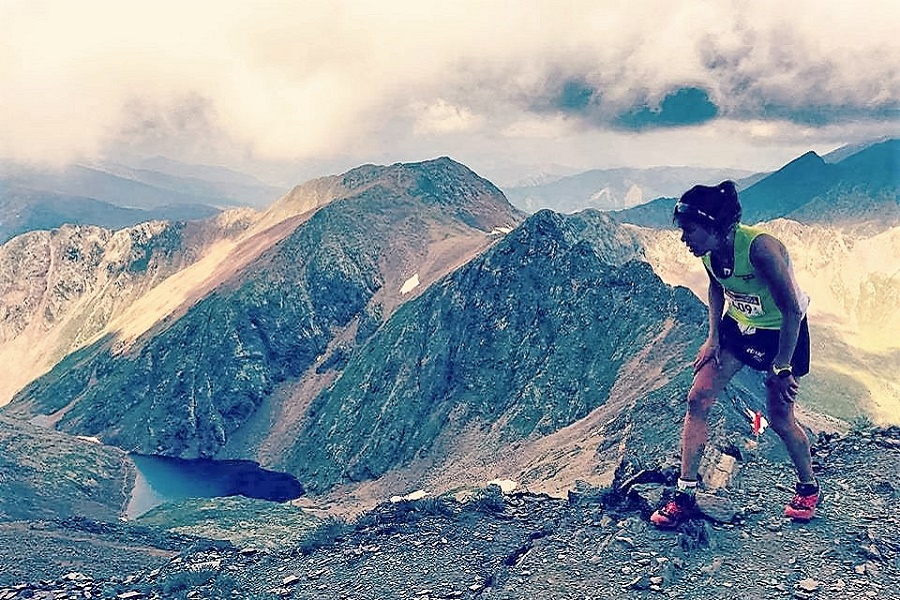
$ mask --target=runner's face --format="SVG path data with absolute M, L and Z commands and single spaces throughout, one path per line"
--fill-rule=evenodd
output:
M 693 255 L 700 257 L 710 252 L 718 246 L 718 239 L 714 231 L 695 222 L 687 221 L 682 226 L 682 230 L 681 241 L 685 243 Z

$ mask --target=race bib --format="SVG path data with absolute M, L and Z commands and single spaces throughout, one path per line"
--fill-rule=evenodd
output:
M 733 307 L 744 315 L 750 318 L 761 317 L 764 313 L 760 296 L 753 294 L 744 294 L 725 290 L 725 293 L 732 307 Z

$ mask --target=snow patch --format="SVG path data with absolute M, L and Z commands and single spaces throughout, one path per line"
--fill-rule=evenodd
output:
M 417 273 L 411 277 L 404 283 L 400 289 L 400 294 L 404 295 L 408 293 L 414 289 L 419 285 L 419 277 Z
M 427 496 L 429 494 L 422 490 L 418 490 L 404 496 L 397 495 L 390 498 L 390 503 L 397 503 L 403 501 L 414 501 L 419 500 Z
M 505 479 L 495 479 L 488 482 L 488 485 L 495 484 L 493 485 L 498 485 L 503 493 L 509 493 L 513 491 L 518 488 L 518 484 L 516 481 Z
M 87 436 L 77 435 L 76 438 L 85 441 L 97 444 L 102 444 L 101 440 L 99 438 L 92 436 Z
M 488 235 L 506 235 L 512 231 L 512 227 L 506 226 L 499 227 L 495 227 Z

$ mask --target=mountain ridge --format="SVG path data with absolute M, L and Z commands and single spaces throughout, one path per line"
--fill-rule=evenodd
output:
M 870 144 L 834 163 L 827 162 L 812 151 L 803 154 L 779 169 L 740 191 L 744 222 L 753 223 L 780 218 L 791 218 L 807 224 L 826 223 L 876 232 L 900 224 L 900 179 L 896 176 L 900 169 L 900 139 L 889 139 L 882 142 Z M 620 221 L 653 228 L 671 228 L 671 200 L 662 198 L 640 206 L 613 212 Z
M 724 179 L 736 179 L 743 180 L 752 176 L 752 172 L 733 169 L 708 169 L 689 167 L 651 167 L 642 169 L 632 168 L 595 169 L 538 184 L 503 188 L 513 204 L 531 213 L 546 208 L 565 213 L 569 213 L 587 209 L 615 210 L 643 204 L 657 197 L 673 195 L 698 182 L 717 183 Z
M 162 281 L 190 265 L 220 237 L 226 239 L 239 235 L 247 226 L 249 217 L 246 212 L 223 213 L 209 222 L 187 223 L 149 222 L 114 232 L 94 226 L 65 226 L 57 230 L 26 233 L 0 246 L 0 308 L 3 318 L 0 352 L 10 370 L 3 383 L 0 404 L 5 404 L 12 392 L 32 378 L 44 372 L 63 356 L 102 334 L 115 318 Z
M 348 177 L 362 192 L 321 206 L 297 229 L 272 244 L 171 322 L 161 324 L 121 354 L 102 340 L 82 353 L 76 370 L 67 374 L 70 362 L 25 389 L 6 409 L 12 414 L 34 408 L 33 394 L 44 395 L 50 413 L 62 412 L 56 427 L 88 431 L 91 436 L 105 430 L 109 440 L 143 452 L 187 456 L 211 456 L 225 443 L 226 433 L 235 429 L 278 384 L 301 374 L 326 350 L 335 330 L 349 327 L 381 289 L 391 285 L 382 295 L 396 303 L 400 287 L 393 267 L 384 266 L 426 259 L 432 244 L 428 227 L 454 238 L 460 247 L 481 248 L 494 242 L 488 231 L 514 222 L 520 217 L 498 190 L 449 158 L 410 165 L 352 171 Z M 423 181 L 429 184 L 419 195 L 395 195 L 394 175 L 401 186 Z M 457 176 L 472 181 L 471 186 L 456 186 L 452 195 L 445 192 Z M 105 376 L 88 388 L 86 375 L 100 368 Z M 380 320 L 385 303 L 376 303 L 368 317 Z M 190 395 L 190 419 L 181 403 L 183 392 Z M 102 399 L 108 395 L 117 396 L 118 406 L 103 405 Z M 127 435 L 122 418 L 131 423 Z
M 355 354 L 337 380 L 314 400 L 308 412 L 314 416 L 296 435 L 297 447 L 286 454 L 280 466 L 323 474 L 334 457 L 346 455 L 343 478 L 356 482 L 385 474 L 385 461 L 398 460 L 398 466 L 427 450 L 432 441 L 445 435 L 442 423 L 479 424 L 509 440 L 546 435 L 578 420 L 604 402 L 623 362 L 641 345 L 630 337 L 660 337 L 662 325 L 649 318 L 642 327 L 638 318 L 630 318 L 627 333 L 616 328 L 612 314 L 627 312 L 625 300 L 612 301 L 613 295 L 635 293 L 646 303 L 655 295 L 641 288 L 657 280 L 644 262 L 632 262 L 616 268 L 608 266 L 589 243 L 579 240 L 559 216 L 543 211 L 534 215 L 496 246 L 403 306 L 371 339 L 372 357 L 364 348 Z M 375 426 L 389 429 L 383 436 L 351 425 L 358 420 L 372 422 L 370 411 L 381 414 Z M 372 434 L 371 442 L 342 437 L 358 433 Z M 387 438 L 396 439 L 394 450 L 378 449 Z M 575 356 L 594 357 L 585 365 Z M 661 288 L 652 288 L 664 298 L 670 298 Z M 621 357 L 609 344 L 620 344 Z M 351 448 L 364 448 L 354 458 Z M 703 319 L 696 309 L 697 324 Z M 686 293 L 679 298 L 693 301 Z

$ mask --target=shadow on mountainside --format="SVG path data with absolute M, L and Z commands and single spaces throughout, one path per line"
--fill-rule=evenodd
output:
M 171 536 L 129 538 L 124 524 L 90 527 L 88 521 L 45 523 L 39 535 L 23 525 L 11 533 L 11 523 L 0 528 L 0 564 L 19 566 L 2 577 L 0 592 L 0 598 L 46 597 L 66 590 L 103 597 L 136 598 L 440 598 L 688 598 L 692 599 L 851 598 L 893 598 L 900 587 L 900 482 L 900 427 L 853 432 L 843 437 L 821 435 L 814 446 L 814 460 L 825 498 L 816 519 L 804 525 L 782 518 L 783 505 L 790 499 L 793 474 L 788 464 L 774 461 L 767 455 L 743 455 L 731 483 L 716 495 L 735 510 L 727 523 L 698 517 L 672 532 L 655 530 L 646 520 L 652 507 L 645 499 L 660 496 L 670 472 L 649 470 L 617 481 L 611 490 L 578 485 L 565 500 L 526 492 L 505 494 L 492 485 L 465 502 L 440 497 L 383 504 L 350 524 L 331 520 L 303 543 L 289 543 L 278 549 L 240 548 L 224 543 L 202 547 L 184 539 L 180 554 L 174 555 Z M 42 544 L 52 527 L 58 540 L 67 536 L 71 545 L 48 556 Z M 159 549 L 145 552 L 143 567 L 133 558 L 136 546 Z

